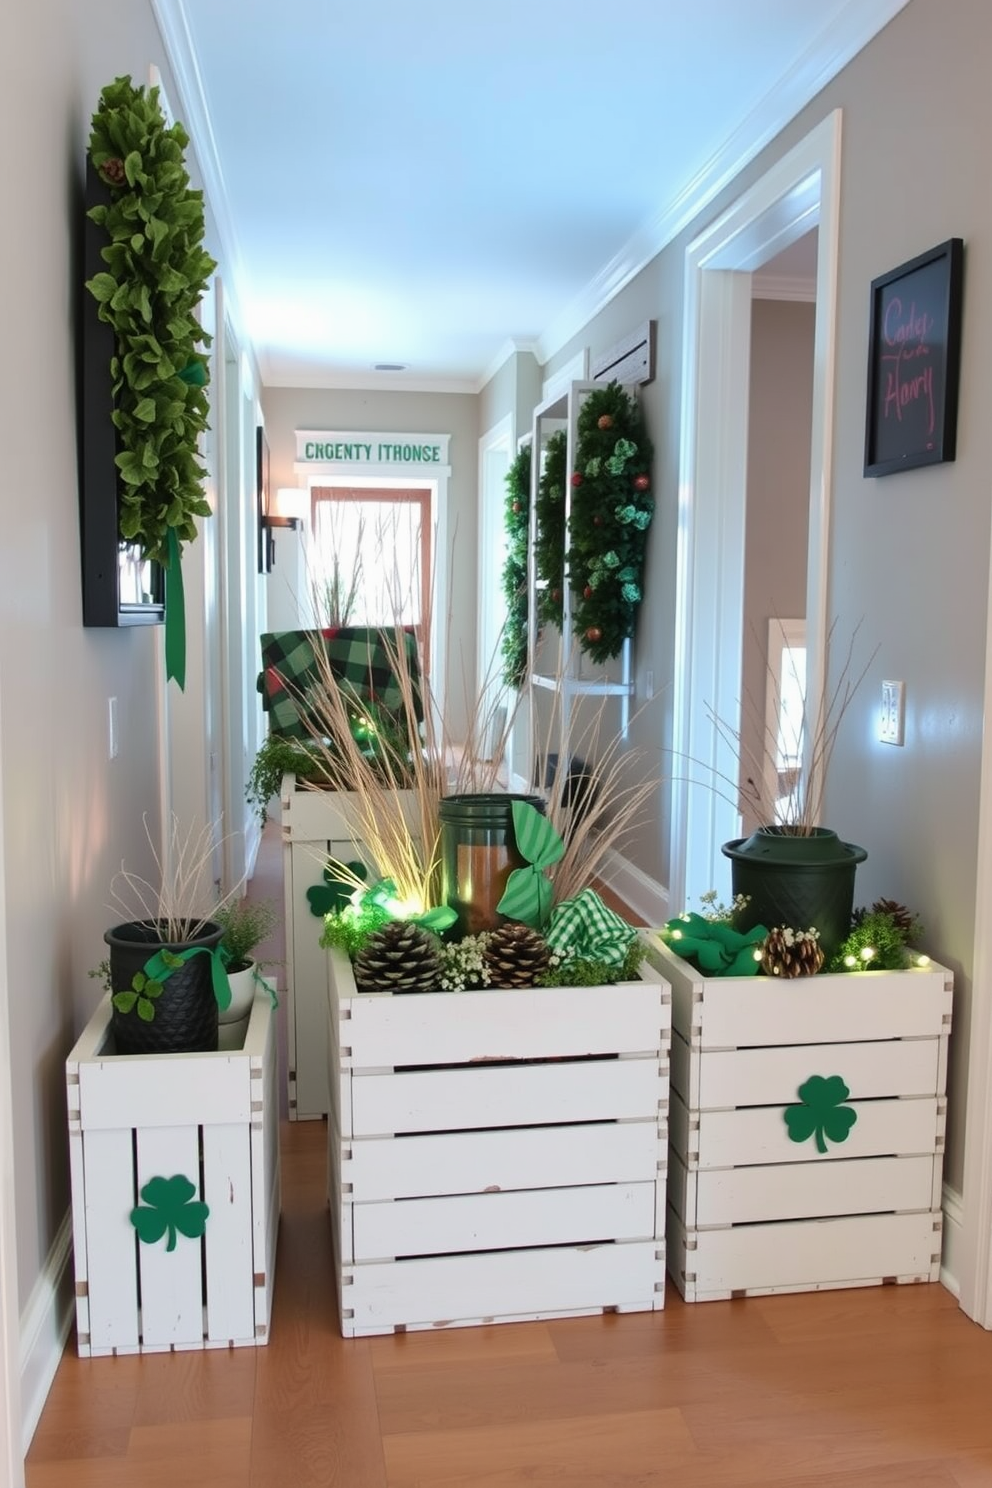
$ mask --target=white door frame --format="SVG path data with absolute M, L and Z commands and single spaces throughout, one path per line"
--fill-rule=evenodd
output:
M 5 850 L 2 785 L 0 779 L 0 1483 L 10 1484 L 10 1488 L 24 1488 L 23 1434 L 20 1369 L 20 1315 L 18 1295 L 16 1236 L 14 1221 L 14 1176 L 13 1111 L 11 1085 L 11 1059 L 5 910 Z
M 740 717 L 751 273 L 812 228 L 818 227 L 807 591 L 808 697 L 822 698 L 822 657 L 827 632 L 829 499 L 830 495 L 838 249 L 841 113 L 836 109 L 686 248 L 685 266 L 675 658 L 669 912 L 678 912 L 713 887 L 726 896 L 729 870 L 719 844 L 740 834 L 735 783 L 726 787 L 726 797 L 711 787 L 721 775 L 736 783 L 738 758 L 713 725 L 711 712 L 734 724 Z
M 981 761 L 975 928 L 968 1064 L 963 1185 L 964 1196 L 958 1276 L 960 1305 L 967 1315 L 987 1329 L 992 1328 L 992 1077 L 992 933 L 989 912 L 992 893 L 992 557 L 991 553 L 986 638 L 986 663 L 984 685 L 984 744 Z

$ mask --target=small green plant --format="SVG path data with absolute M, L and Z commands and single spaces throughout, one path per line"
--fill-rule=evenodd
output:
M 267 938 L 278 924 L 279 916 L 276 904 L 270 900 L 250 900 L 246 897 L 230 901 L 219 908 L 213 917 L 223 930 L 219 950 L 228 972 L 242 971 L 256 959 L 252 954 L 258 945 Z
M 135 1011 L 140 1020 L 151 1023 L 155 1017 L 155 1001 L 163 994 L 163 981 L 147 976 L 144 971 L 138 971 L 133 975 L 131 989 L 114 992 L 112 998 L 113 1005 L 122 1015 Z M 170 970 L 174 970 L 183 964 L 182 957 L 164 949 L 161 953 L 162 961 Z M 109 961 L 107 967 L 107 976 L 109 985 Z M 100 970 L 91 974 L 99 976 Z
M 245 793 L 247 802 L 253 807 L 262 826 L 266 823 L 268 803 L 280 792 L 282 779 L 285 774 L 293 774 L 299 779 L 320 783 L 325 777 L 320 759 L 308 742 L 270 733 L 260 746 L 248 776 Z

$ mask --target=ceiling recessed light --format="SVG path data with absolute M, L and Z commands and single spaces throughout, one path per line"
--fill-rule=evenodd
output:
M 374 370 L 381 372 L 400 372 L 407 369 L 407 364 L 389 363 L 374 364 Z

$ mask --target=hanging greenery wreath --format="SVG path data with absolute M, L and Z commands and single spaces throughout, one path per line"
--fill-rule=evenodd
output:
M 544 465 L 539 482 L 536 503 L 535 571 L 538 583 L 537 600 L 538 619 L 543 623 L 551 623 L 561 627 L 563 620 L 563 602 L 565 543 L 565 483 L 567 475 L 567 443 L 565 430 L 551 434 L 545 446 Z
M 502 577 L 502 590 L 506 608 L 506 617 L 501 641 L 502 675 L 506 686 L 520 689 L 526 677 L 528 644 L 527 562 L 531 466 L 531 448 L 529 443 L 521 447 L 505 477 L 504 525 L 506 548 Z
M 195 313 L 216 263 L 204 249 L 203 192 L 191 190 L 183 157 L 189 138 L 179 122 L 168 128 L 159 104 L 157 88 L 135 87 L 125 75 L 105 87 L 92 121 L 88 155 L 102 182 L 109 188 L 110 200 L 92 207 L 87 215 L 108 234 L 102 257 L 107 267 L 85 283 L 117 340 L 111 367 L 118 452 L 118 522 L 121 539 L 138 545 L 144 558 L 163 564 L 167 575 L 167 654 L 170 578 L 178 579 L 182 543 L 196 539 L 196 518 L 211 514 L 201 487 L 206 474 L 198 454 L 198 440 L 208 426 L 208 359 L 203 349 L 211 340 Z
M 573 627 L 582 649 L 597 663 L 617 656 L 625 639 L 633 636 L 637 609 L 642 597 L 642 574 L 647 531 L 655 508 L 651 493 L 652 446 L 645 432 L 638 400 L 615 381 L 587 396 L 578 415 L 576 460 L 573 475 L 568 555 Z

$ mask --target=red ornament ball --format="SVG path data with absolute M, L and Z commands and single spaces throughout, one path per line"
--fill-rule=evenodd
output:
M 574 488 L 578 488 L 583 482 L 583 477 L 581 472 L 575 471 L 571 477 L 571 484 Z
M 638 491 L 647 491 L 650 486 L 650 477 L 646 474 L 639 474 L 634 479 L 634 488 Z
M 517 515 L 521 509 L 519 501 L 514 501 L 512 504 L 512 512 Z
M 602 630 L 597 626 L 589 626 L 585 633 L 587 639 L 591 642 L 596 643 L 602 639 Z
M 597 427 L 601 430 L 609 430 L 613 425 L 613 418 L 609 413 L 605 413 L 598 418 Z
M 588 601 L 588 600 L 592 598 L 593 592 L 592 588 L 588 585 L 584 587 L 583 593 L 584 599 Z
M 593 525 L 599 527 L 602 523 L 602 517 L 598 514 L 593 515 Z

